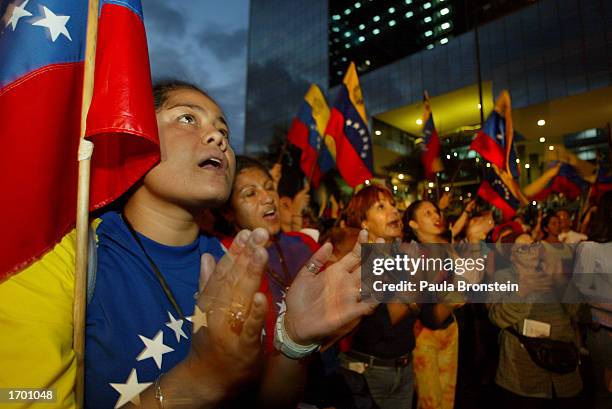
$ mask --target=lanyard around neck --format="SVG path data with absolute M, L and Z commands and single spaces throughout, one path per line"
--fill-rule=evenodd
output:
M 149 263 L 153 272 L 165 295 L 168 300 L 178 314 L 180 318 L 184 321 L 185 317 L 174 296 L 167 282 L 163 276 L 161 272 L 153 260 L 145 249 L 137 233 L 132 226 L 125 215 L 126 214 L 122 214 L 121 217 L 133 237 L 143 252 Z

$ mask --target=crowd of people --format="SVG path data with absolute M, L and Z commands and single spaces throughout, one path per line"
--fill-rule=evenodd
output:
M 308 211 L 310 186 L 277 165 L 269 168 L 254 158 L 234 155 L 227 125 L 220 107 L 209 95 L 191 84 L 171 80 L 153 87 L 162 159 L 121 201 L 99 215 L 92 224 L 94 253 L 88 288 L 85 363 L 85 406 L 93 409 L 138 405 L 152 408 L 203 407 L 440 409 L 485 407 L 494 404 L 504 408 L 612 408 L 612 283 L 606 274 L 612 272 L 612 192 L 603 195 L 596 204 L 580 216 L 563 209 L 543 209 L 533 224 L 519 212 L 511 222 L 496 222 L 491 212 L 472 199 L 455 218 L 447 214 L 449 198 L 417 200 L 400 210 L 390 189 L 374 182 L 355 193 L 332 221 L 321 212 Z M 513 262 L 495 274 L 507 274 L 522 284 L 522 295 L 529 301 L 530 293 L 572 284 L 592 301 L 587 303 L 539 302 L 503 302 L 474 304 L 452 298 L 420 303 L 380 302 L 361 294 L 361 244 L 366 243 L 403 243 L 440 244 L 461 242 L 479 246 L 494 243 L 514 244 L 507 255 Z M 1 306 L 0 331 L 18 338 L 36 335 L 46 347 L 40 350 L 12 351 L 8 371 L 26 372 L 36 368 L 27 387 L 53 387 L 58 390 L 57 407 L 73 407 L 75 362 L 68 340 L 72 335 L 71 317 L 54 317 L 41 326 L 48 316 L 24 317 L 13 304 Z M 30 285 L 42 275 L 71 290 L 74 242 L 63 240 L 55 249 L 44 270 L 34 277 L 27 269 L 0 284 L 0 296 L 9 293 L 46 304 L 73 302 L 71 291 L 49 294 Z M 525 336 L 527 323 L 547 325 L 548 354 L 541 363 L 532 353 Z

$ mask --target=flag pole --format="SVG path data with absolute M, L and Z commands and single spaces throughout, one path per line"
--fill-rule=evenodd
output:
M 98 20 L 99 0 L 88 0 L 87 31 L 81 109 L 81 117 L 80 140 L 78 156 L 79 166 L 76 223 L 76 244 L 77 248 L 76 257 L 75 290 L 73 317 L 73 346 L 77 363 L 77 369 L 75 389 L 75 402 L 78 409 L 82 408 L 84 400 L 84 356 L 85 338 L 84 333 L 85 325 L 88 252 L 90 171 L 91 156 L 93 152 L 93 143 L 84 139 L 86 127 L 86 120 L 93 93 L 93 89 Z

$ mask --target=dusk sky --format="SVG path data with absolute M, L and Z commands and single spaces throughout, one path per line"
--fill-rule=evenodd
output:
M 249 8 L 249 0 L 226 0 L 222 1 L 194 0 L 169 1 L 165 0 L 144 0 L 142 3 L 148 40 L 153 79 L 172 77 L 189 81 L 201 87 L 219 102 L 227 117 L 230 127 L 232 145 L 237 152 L 242 152 L 244 141 L 244 130 L 246 78 L 247 32 Z

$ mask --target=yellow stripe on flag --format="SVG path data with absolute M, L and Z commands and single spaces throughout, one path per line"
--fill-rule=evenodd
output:
M 367 126 L 368 123 L 366 113 L 364 101 L 355 65 L 352 61 L 344 77 L 343 82 L 346 86 L 349 94 L 349 98 L 359 114 L 364 123 Z

